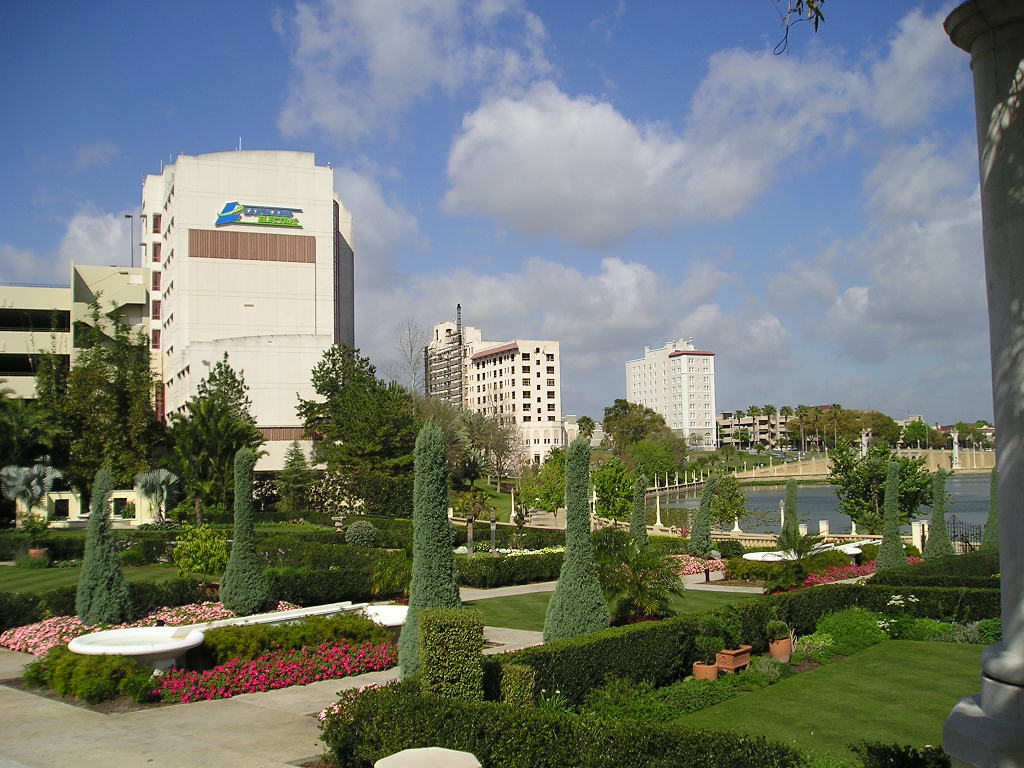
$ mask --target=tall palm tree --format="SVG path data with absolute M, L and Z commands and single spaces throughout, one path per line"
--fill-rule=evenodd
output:
M 166 505 L 174 499 L 180 488 L 180 481 L 177 475 L 164 468 L 138 474 L 135 479 L 135 491 L 150 502 L 155 509 L 157 522 L 164 522 Z
M 788 423 L 795 413 L 791 406 L 786 405 L 779 408 L 779 415 L 784 422 Z M 790 445 L 791 441 L 789 437 L 789 433 L 787 429 L 786 434 L 786 446 Z
M 37 464 L 30 467 L 7 466 L 0 470 L 0 479 L 5 497 L 16 503 L 21 502 L 24 507 L 26 515 L 33 515 L 32 511 L 52 488 L 55 481 L 61 478 L 63 474 L 58 470 L 47 465 Z
M 806 439 L 805 430 L 809 414 L 809 410 L 807 406 L 800 404 L 795 409 L 796 416 L 799 420 L 801 437 L 801 450 L 806 454 Z
M 762 410 L 760 406 L 752 405 L 747 410 L 747 414 L 752 417 L 753 421 L 752 430 L 752 442 L 758 442 L 760 438 L 760 430 L 759 419 L 762 414 Z
M 769 447 L 774 447 L 777 441 L 777 419 L 776 421 L 777 408 L 773 405 L 767 404 L 763 406 L 763 413 L 767 416 L 769 423 Z

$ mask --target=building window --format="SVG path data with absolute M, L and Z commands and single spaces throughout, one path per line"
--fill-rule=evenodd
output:
M 551 403 L 547 405 L 547 411 L 551 412 L 555 411 L 555 404 Z
M 553 366 L 547 366 L 546 371 L 546 373 L 550 374 L 554 374 L 555 372 L 555 367 Z
M 151 302 L 151 318 L 154 320 L 159 320 L 161 317 L 161 301 L 155 300 Z
M 160 329 L 154 329 L 151 334 L 151 348 L 156 349 L 160 348 Z
M 522 372 L 526 373 L 530 372 L 530 366 L 523 365 L 525 366 L 521 366 Z
M 546 361 L 551 362 L 555 361 L 554 360 L 554 354 L 550 353 L 546 354 Z
M 530 381 L 527 377 L 526 379 L 522 379 L 522 385 L 525 386 L 529 386 L 530 382 Z
M 154 243 L 152 247 L 152 261 L 157 263 L 161 261 L 161 257 L 162 245 L 159 243 Z
M 530 405 L 527 401 L 522 404 L 522 410 L 525 411 L 529 411 L 530 409 Z
M 554 399 L 555 397 L 555 392 L 553 391 L 548 391 L 547 394 L 547 398 L 550 399 Z
M 555 379 L 547 379 L 546 384 L 548 385 L 547 386 L 551 387 L 555 386 Z
M 161 287 L 161 272 L 154 271 L 152 274 L 152 290 L 159 291 Z
M 161 227 L 162 217 L 160 214 L 155 214 L 152 218 L 152 234 L 160 234 L 162 229 Z
M 556 420 L 555 417 L 556 416 L 548 416 L 547 419 L 548 421 L 553 422 Z
M 521 355 L 521 359 L 525 361 L 529 361 L 530 357 L 529 353 L 522 353 Z

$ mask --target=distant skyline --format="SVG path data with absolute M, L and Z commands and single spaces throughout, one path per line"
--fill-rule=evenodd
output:
M 19 4 L 6 8 L 0 57 L 5 73 L 0 245 L 0 281 L 67 284 L 69 263 L 128 264 L 130 233 L 124 214 L 137 212 L 143 176 L 177 156 L 243 148 L 308 150 L 335 167 L 336 191 L 356 217 L 356 342 L 383 373 L 400 372 L 398 338 L 411 319 L 424 329 L 455 316 L 455 304 L 486 339 L 549 338 L 561 342 L 563 413 L 601 418 L 603 408 L 625 394 L 625 361 L 676 338 L 716 352 L 717 410 L 802 404 L 878 409 L 897 419 L 921 413 L 930 424 L 993 418 L 970 58 L 950 44 L 940 24 L 954 3 L 829 2 L 821 31 L 797 25 L 786 54 L 772 55 L 783 31 L 772 0 L 726 0 L 713 6 L 622 0 L 546 3 L 523 0 L 310 0 L 291 4 L 256 0 L 243 4 Z

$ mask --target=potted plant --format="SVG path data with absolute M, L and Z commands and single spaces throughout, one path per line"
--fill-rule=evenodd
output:
M 793 647 L 793 634 L 786 622 L 779 620 L 773 620 L 766 623 L 766 631 L 769 642 L 769 652 L 773 660 L 786 664 L 790 663 Z
M 724 639 L 720 636 L 698 635 L 694 640 L 699 661 L 695 661 L 692 665 L 692 673 L 694 678 L 700 680 L 718 680 L 718 666 L 716 660 L 716 654 L 724 647 Z
M 713 613 L 706 614 L 703 618 L 705 625 L 714 624 L 717 628 L 716 634 L 721 635 L 725 641 L 723 649 L 719 651 L 716 658 L 717 666 L 721 672 L 732 673 L 743 670 L 749 665 L 752 646 L 740 643 L 742 628 L 742 619 L 738 611 L 733 606 L 727 606 Z
M 45 546 L 45 537 L 49 528 L 47 517 L 29 513 L 23 516 L 20 522 L 19 529 L 28 536 L 28 557 L 33 558 L 47 557 L 49 550 Z

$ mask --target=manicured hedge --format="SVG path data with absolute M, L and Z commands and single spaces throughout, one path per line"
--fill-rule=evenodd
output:
M 1000 572 L 998 552 L 980 551 L 959 555 L 950 556 L 933 559 L 916 565 L 893 568 L 878 574 L 872 579 L 872 583 L 899 586 L 928 586 L 986 588 L 999 588 L 999 579 L 994 576 Z
M 161 560 L 169 560 L 176 533 L 173 529 L 158 531 L 115 530 L 113 534 L 117 549 L 121 551 L 132 549 L 141 552 L 145 563 L 152 563 Z M 85 545 L 86 533 L 85 529 L 65 530 L 52 529 L 42 539 L 42 544 L 50 550 L 51 559 L 57 561 L 83 558 Z M 19 554 L 24 552 L 28 544 L 27 536 L 17 531 L 2 531 L 0 535 L 0 560 L 13 560 Z
M 367 691 L 354 697 L 346 718 L 329 718 L 321 735 L 337 762 L 347 768 L 367 768 L 383 757 L 409 748 L 435 746 L 473 753 L 486 768 L 619 768 L 623 766 L 727 768 L 786 768 L 806 765 L 800 753 L 788 745 L 758 737 L 710 731 L 687 731 L 678 727 L 617 722 L 495 703 L 449 699 L 415 692 L 408 686 L 393 686 Z
M 330 570 L 287 568 L 272 568 L 267 570 L 271 599 L 287 601 L 302 606 L 308 606 L 349 600 L 356 602 L 367 601 L 378 598 L 372 594 L 372 570 L 364 564 L 340 562 Z
M 378 560 L 390 554 L 380 549 L 349 546 L 344 543 L 344 538 L 335 534 L 333 543 L 325 543 L 315 540 L 307 540 L 286 535 L 258 538 L 256 544 L 257 552 L 267 567 L 325 570 L 342 565 L 349 567 L 360 566 L 372 571 L 373 564 Z
M 765 581 L 778 574 L 787 566 L 782 562 L 767 562 L 747 560 L 741 557 L 729 557 L 727 571 L 729 578 L 745 581 Z M 839 551 L 829 551 L 805 558 L 802 562 L 809 573 L 813 573 L 823 571 L 829 567 L 850 565 L 851 557 Z
M 456 557 L 455 562 L 460 585 L 481 588 L 487 588 L 549 581 L 557 579 L 564 559 L 562 552 L 539 552 L 532 554 L 494 557 L 488 554 L 479 554 L 472 557 Z
M 399 548 L 412 549 L 412 519 L 367 516 L 346 517 L 346 527 L 359 520 L 368 520 L 381 532 L 378 546 L 385 548 Z M 555 529 L 523 528 L 521 549 L 542 549 L 546 547 L 563 546 L 565 542 L 564 531 Z M 516 547 L 518 539 L 517 529 L 513 524 L 499 523 L 496 527 L 496 539 L 498 547 L 503 549 Z M 490 543 L 490 523 L 478 521 L 474 525 L 474 541 L 478 543 Z M 454 523 L 454 546 L 466 545 L 466 525 L 462 523 Z

